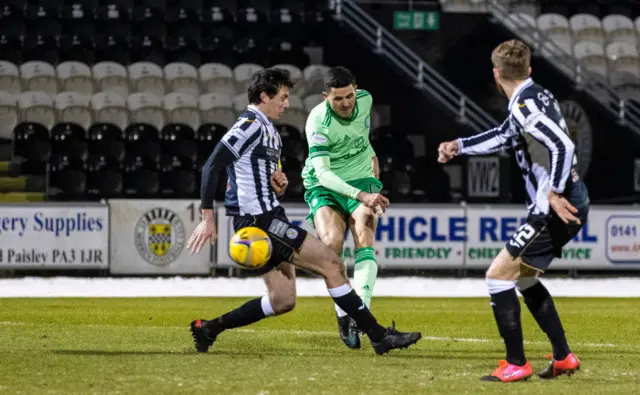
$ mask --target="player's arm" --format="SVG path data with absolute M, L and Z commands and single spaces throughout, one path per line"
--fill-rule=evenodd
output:
M 457 154 L 470 155 L 481 155 L 488 154 L 503 150 L 506 146 L 507 141 L 511 134 L 510 121 L 508 117 L 499 127 L 491 129 L 487 131 L 470 137 L 457 139 L 458 149 Z
M 369 145 L 368 152 L 371 157 L 372 161 L 373 170 L 375 178 L 379 179 L 380 175 L 379 172 L 380 174 L 379 162 L 376 153 L 370 143 Z
M 307 128 L 307 139 L 309 146 L 309 156 L 319 182 L 323 187 L 340 194 L 341 194 L 356 200 L 360 190 L 348 184 L 338 176 L 331 170 L 331 164 L 329 154 L 330 144 L 330 140 L 325 130 L 321 128 L 317 130 L 310 130 Z
M 564 192 L 567 180 L 568 180 L 575 156 L 575 144 L 565 132 L 562 127 L 555 122 L 544 113 L 540 111 L 529 114 L 526 118 L 524 124 L 524 131 L 528 133 L 547 148 L 550 153 L 551 162 L 549 178 L 550 190 L 558 195 Z
M 260 123 L 248 119 L 234 126 L 232 129 L 227 132 L 216 146 L 213 152 L 202 167 L 201 188 L 201 206 L 203 211 L 203 215 L 212 215 L 213 203 L 218 182 L 219 173 L 245 153 L 247 149 L 257 142 L 260 132 Z

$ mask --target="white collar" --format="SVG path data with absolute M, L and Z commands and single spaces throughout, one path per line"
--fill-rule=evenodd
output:
M 260 117 L 262 122 L 263 122 L 267 125 L 271 124 L 271 122 L 267 116 L 255 105 L 251 104 L 249 104 L 247 108 L 251 111 L 255 113 Z
M 509 101 L 508 108 L 509 111 L 511 111 L 511 108 L 514 103 L 515 102 L 522 91 L 533 84 L 533 80 L 531 78 L 527 78 L 526 80 L 516 87 Z

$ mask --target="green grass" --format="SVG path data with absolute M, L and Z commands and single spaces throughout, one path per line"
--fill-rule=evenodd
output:
M 535 378 L 527 382 L 511 384 L 479 382 L 479 377 L 492 371 L 504 354 L 487 299 L 438 299 L 374 298 L 373 310 L 386 325 L 395 319 L 399 330 L 421 330 L 426 338 L 408 350 L 396 351 L 377 357 L 364 337 L 362 350 L 349 350 L 339 341 L 331 300 L 324 298 L 301 298 L 295 311 L 286 316 L 265 320 L 251 327 L 222 334 L 208 354 L 195 354 L 187 326 L 193 318 L 212 318 L 247 299 L 225 298 L 143 298 L 137 299 L 0 299 L 0 394 L 178 394 L 182 393 L 231 394 L 519 394 L 637 394 L 640 389 L 640 301 L 636 299 L 558 299 L 557 304 L 565 325 L 570 343 L 583 362 L 583 369 L 575 376 L 546 381 Z M 546 365 L 545 355 L 550 352 L 545 335 L 539 330 L 523 304 L 524 329 L 528 356 L 537 371 Z

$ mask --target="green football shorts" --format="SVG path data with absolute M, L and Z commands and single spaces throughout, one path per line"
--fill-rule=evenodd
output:
M 329 190 L 321 186 L 316 186 L 306 191 L 304 195 L 304 200 L 310 208 L 310 212 L 306 219 L 313 226 L 315 226 L 313 219 L 317 210 L 324 206 L 329 206 L 337 212 L 344 218 L 346 223 L 348 217 L 353 213 L 360 204 L 358 200 L 353 199 Z M 377 178 L 364 178 L 346 182 L 348 184 L 357 188 L 365 192 L 374 193 L 378 193 L 382 190 L 383 184 Z

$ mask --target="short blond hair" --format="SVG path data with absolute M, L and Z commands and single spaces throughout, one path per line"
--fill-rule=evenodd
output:
M 524 42 L 517 40 L 510 40 L 500 44 L 492 51 L 491 60 L 494 68 L 498 69 L 501 77 L 506 80 L 523 80 L 528 78 L 531 58 L 531 52 L 529 48 Z

